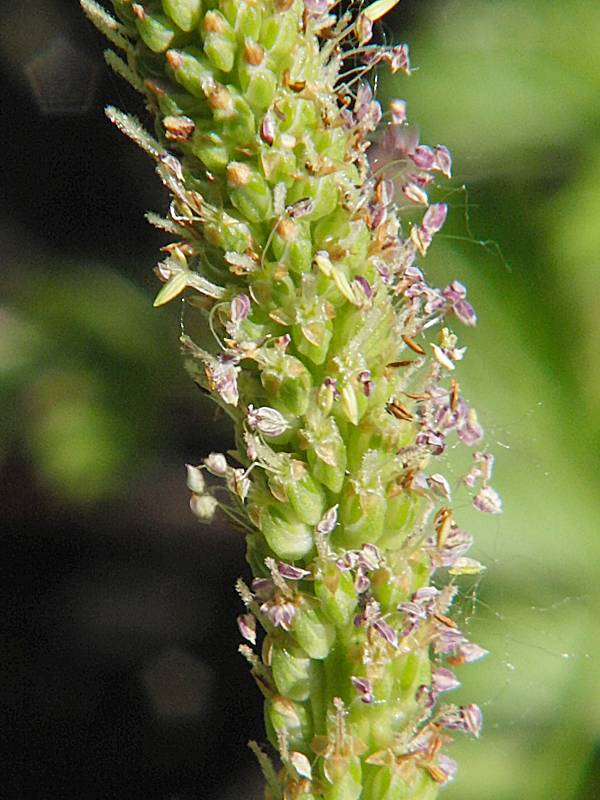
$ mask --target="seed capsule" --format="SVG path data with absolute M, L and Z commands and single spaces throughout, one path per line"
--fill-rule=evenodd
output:
M 136 19 L 136 26 L 139 33 L 144 42 L 151 51 L 158 53 L 162 53 L 170 47 L 176 36 L 176 29 L 171 20 L 162 14 L 158 13 L 148 13 L 144 7 L 140 4 L 134 3 L 131 8 Z
M 314 581 L 315 593 L 321 603 L 321 608 L 326 618 L 339 628 L 342 628 L 348 624 L 355 614 L 358 599 L 354 584 L 353 578 L 350 572 L 342 572 L 336 564 L 330 562 L 324 566 Z
M 314 663 L 304 651 L 298 648 L 274 645 L 271 654 L 271 667 L 274 681 L 280 693 L 292 700 L 301 702 L 309 699 L 311 688 L 311 674 L 313 670 Z
M 277 748 L 278 744 L 277 732 L 285 731 L 289 748 L 302 752 L 307 750 L 307 743 L 311 739 L 313 730 L 308 710 L 301 704 L 279 695 L 267 699 L 265 703 L 265 720 L 272 744 Z
M 260 511 L 260 528 L 267 542 L 276 555 L 285 560 L 295 561 L 307 555 L 313 547 L 313 536 L 311 528 L 306 524 L 300 521 L 290 508 L 285 508 L 280 504 L 276 505 L 272 504 Z
M 335 641 L 336 635 L 335 628 L 325 620 L 321 612 L 305 603 L 296 611 L 291 631 L 294 638 L 300 647 L 313 659 L 321 660 L 327 657 Z
M 202 9 L 202 0 L 162 0 L 163 11 L 176 23 L 176 25 L 184 31 L 190 31 L 198 24 Z

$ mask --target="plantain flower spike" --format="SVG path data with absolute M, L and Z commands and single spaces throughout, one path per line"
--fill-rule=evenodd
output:
M 479 737 L 483 719 L 478 706 L 446 704 L 440 696 L 460 684 L 451 668 L 483 657 L 487 651 L 468 640 L 451 616 L 457 576 L 484 569 L 467 555 L 473 537 L 459 526 L 450 505 L 452 493 L 470 493 L 475 508 L 492 515 L 502 510 L 499 496 L 489 484 L 492 456 L 476 451 L 471 469 L 457 488 L 443 475 L 442 453 L 456 440 L 469 447 L 481 442 L 484 430 L 460 392 L 455 370 L 464 353 L 454 329 L 477 322 L 463 285 L 455 281 L 440 289 L 429 286 L 418 264 L 446 220 L 447 205 L 430 202 L 429 192 L 452 171 L 448 148 L 422 144 L 401 100 L 393 100 L 385 116 L 368 80 L 373 68 L 410 73 L 408 46 L 376 44 L 377 21 L 396 3 L 382 0 L 345 13 L 331 0 L 112 0 L 112 14 L 92 0 L 82 0 L 83 10 L 115 47 L 105 55 L 111 67 L 145 96 L 150 133 L 138 119 L 108 108 L 109 119 L 148 153 L 171 197 L 169 216 L 148 215 L 151 222 L 175 237 L 155 271 L 163 284 L 156 306 L 183 297 L 191 312 L 204 315 L 216 342 L 209 352 L 184 334 L 180 342 L 190 374 L 231 418 L 237 443 L 233 455 L 211 454 L 200 467 L 187 467 L 192 512 L 205 522 L 219 506 L 245 535 L 252 582 L 237 587 L 245 608 L 240 616 L 241 650 L 265 699 L 266 736 L 277 755 L 274 765 L 264 747 L 250 743 L 265 776 L 267 800 L 431 800 L 455 774 L 457 764 L 443 751 L 456 731 Z M 228 500 L 213 497 L 215 482 L 224 486 Z

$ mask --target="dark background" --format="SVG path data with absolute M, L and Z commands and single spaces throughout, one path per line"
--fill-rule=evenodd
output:
M 151 310 L 157 283 L 151 271 L 164 239 L 144 222 L 143 211 L 167 207 L 151 163 L 109 125 L 101 110 L 107 103 L 143 115 L 139 99 L 102 62 L 103 43 L 71 0 L 25 0 L 4 10 L 0 32 L 2 169 L 0 173 L 0 504 L 7 571 L 3 586 L 8 621 L 4 678 L 5 736 L 13 755 L 1 795 L 29 800 L 85 798 L 252 798 L 260 796 L 260 780 L 245 742 L 263 738 L 259 695 L 237 650 L 235 578 L 245 570 L 243 541 L 222 522 L 203 528 L 188 513 L 183 464 L 229 446 L 229 430 L 186 377 L 178 357 L 178 309 Z M 449 144 L 455 156 L 456 179 L 438 193 L 452 205 L 451 221 L 427 258 L 433 280 L 461 279 L 468 285 L 482 324 L 463 338 L 470 346 L 462 382 L 478 406 L 498 459 L 497 482 L 507 511 L 498 523 L 462 508 L 490 572 L 480 586 L 464 586 L 462 604 L 473 636 L 492 651 L 490 659 L 463 672 L 464 697 L 481 702 L 487 715 L 483 742 L 458 744 L 461 773 L 445 796 L 497 800 L 591 798 L 600 795 L 598 768 L 599 697 L 595 677 L 600 652 L 598 498 L 600 410 L 598 336 L 600 61 L 600 16 L 596 2 L 575 0 L 566 7 L 549 2 L 401 2 L 389 23 L 388 36 L 411 43 L 414 77 L 381 80 L 380 96 L 405 96 L 425 142 Z

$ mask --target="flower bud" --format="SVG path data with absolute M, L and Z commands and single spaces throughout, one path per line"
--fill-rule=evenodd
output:
M 188 489 L 195 494 L 203 494 L 205 490 L 205 481 L 201 469 L 188 464 L 186 465 L 187 475 L 187 479 L 186 481 Z
M 218 477 L 223 477 L 228 473 L 229 469 L 226 458 L 222 453 L 210 453 L 208 457 L 203 460 L 210 473 Z
M 216 499 L 210 495 L 206 494 L 199 495 L 193 494 L 190 500 L 190 509 L 199 521 L 207 524 L 212 522 L 218 503 Z

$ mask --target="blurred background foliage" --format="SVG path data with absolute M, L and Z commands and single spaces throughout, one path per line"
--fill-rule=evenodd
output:
M 139 100 L 102 67 L 102 43 L 82 20 L 75 0 L 25 0 L 8 11 L 0 33 L 3 160 L 0 229 L 3 292 L 0 301 L 0 489 L 8 570 L 4 596 L 13 626 L 5 684 L 6 701 L 23 736 L 15 737 L 17 770 L 4 795 L 22 798 L 258 798 L 258 780 L 244 741 L 261 737 L 260 702 L 237 652 L 235 578 L 243 568 L 243 542 L 224 525 L 199 529 L 187 513 L 182 464 L 229 445 L 229 432 L 184 374 L 177 351 L 178 309 L 151 310 L 155 281 L 150 271 L 164 240 L 144 223 L 142 210 L 166 207 L 151 165 L 109 127 L 100 110 L 108 101 L 140 114 Z M 600 555 L 598 479 L 600 464 L 600 148 L 600 8 L 595 0 L 527 0 L 402 0 L 387 26 L 389 37 L 409 41 L 415 73 L 409 80 L 380 76 L 380 98 L 404 97 L 424 143 L 447 143 L 454 155 L 456 179 L 436 192 L 452 206 L 450 222 L 434 243 L 425 265 L 432 279 L 443 285 L 456 276 L 467 285 L 481 322 L 474 331 L 458 331 L 470 350 L 461 370 L 463 390 L 479 409 L 497 460 L 495 484 L 506 501 L 502 519 L 485 520 L 464 502 L 459 518 L 477 534 L 476 555 L 490 566 L 483 582 L 462 586 L 461 604 L 473 638 L 493 652 L 488 659 L 463 671 L 463 697 L 480 701 L 487 715 L 483 741 L 453 746 L 462 770 L 444 796 L 451 800 L 589 800 L 600 796 L 600 699 L 596 676 L 600 659 Z M 458 470 L 452 453 L 447 468 Z

